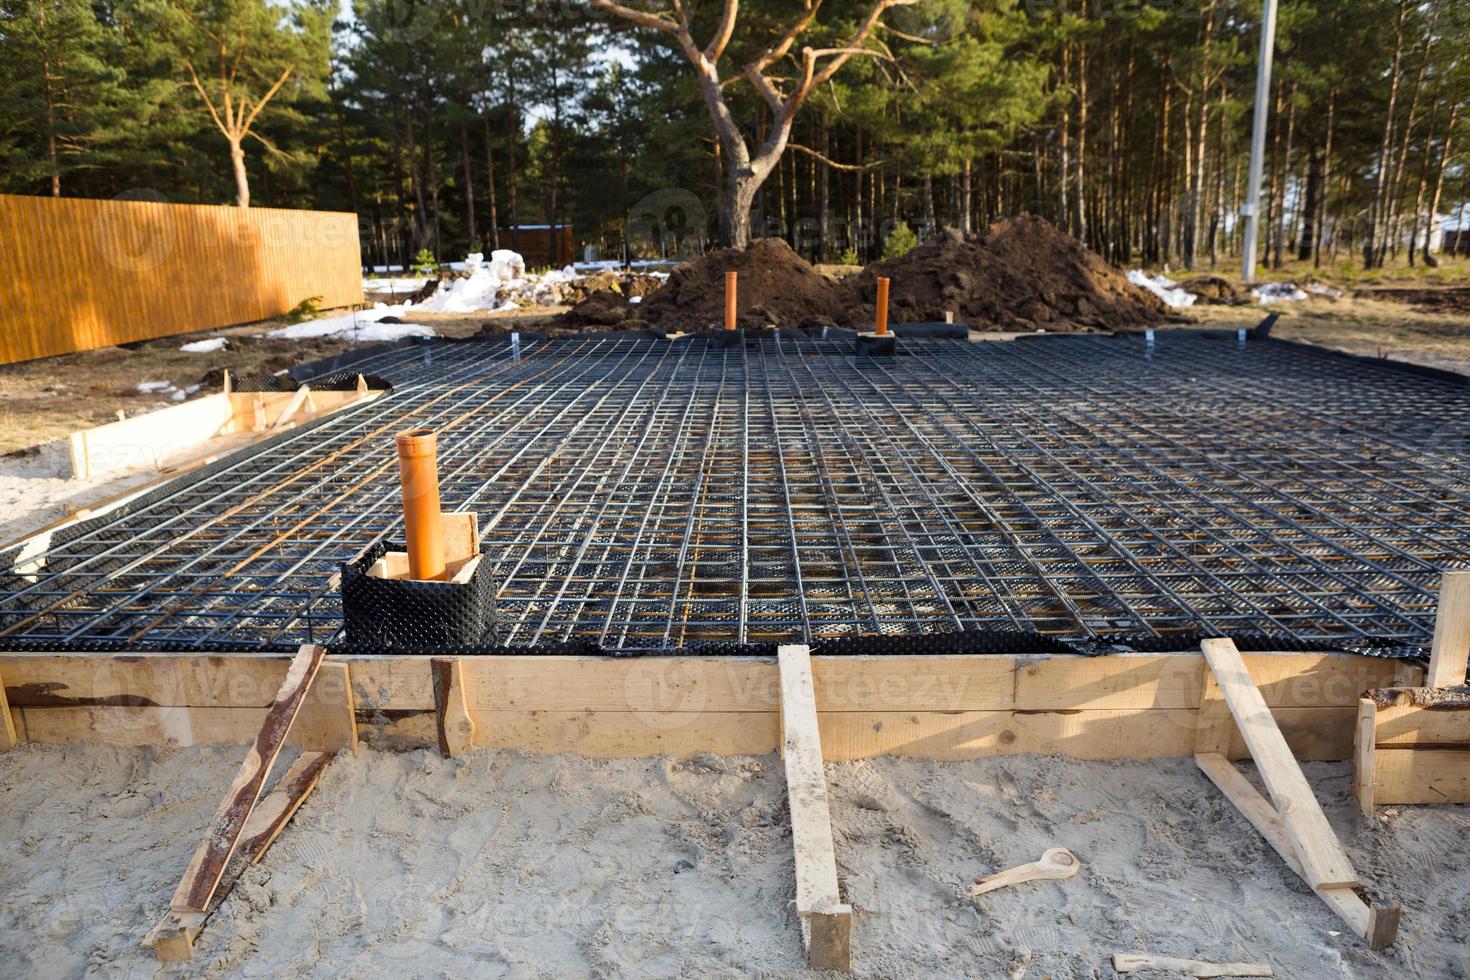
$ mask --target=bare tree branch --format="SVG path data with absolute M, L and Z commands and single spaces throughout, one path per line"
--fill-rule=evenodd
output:
M 251 126 L 259 113 L 270 99 L 277 93 L 291 75 L 295 66 L 291 65 L 286 68 L 281 75 L 265 94 L 259 99 L 249 115 L 244 121 L 242 135 L 249 134 Z
M 788 142 L 788 148 L 796 150 L 817 159 L 833 169 L 850 172 L 864 172 L 882 167 L 886 161 L 880 160 L 858 165 L 841 163 L 833 160 L 816 150 L 794 142 Z
M 712 63 L 717 63 L 723 55 L 732 37 L 737 20 L 739 0 L 725 0 L 721 20 L 715 36 L 706 48 L 704 52 L 705 57 Z

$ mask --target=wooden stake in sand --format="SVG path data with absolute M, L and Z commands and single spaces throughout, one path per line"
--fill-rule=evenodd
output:
M 850 971 L 851 908 L 840 901 L 827 791 L 818 727 L 809 648 L 795 645 L 778 647 L 784 763 L 787 781 L 796 873 L 796 904 L 808 950 L 808 963 L 812 969 Z
M 1375 908 L 1361 897 L 1358 878 L 1236 647 L 1230 639 L 1207 639 L 1200 644 L 1209 668 L 1269 792 L 1271 800 L 1264 799 L 1222 752 L 1201 752 L 1196 755 L 1197 765 L 1322 899 L 1373 948 L 1382 948 L 1394 942 L 1400 914 L 1396 906 Z M 1203 713 L 1212 709 L 1208 701 L 1200 709 Z
M 337 750 L 303 752 L 272 793 L 261 799 L 259 795 L 323 665 L 326 648 L 305 644 L 293 658 L 281 686 L 250 749 L 217 812 L 213 824 L 197 848 L 172 899 L 169 912 L 145 940 L 161 961 L 183 960 L 191 957 L 193 943 L 208 917 L 239 876 L 226 874 L 238 852 L 243 859 L 232 866 L 257 862 L 314 787 Z M 341 748 L 356 750 L 356 727 L 311 723 L 308 741 L 317 742 L 339 739 Z M 351 702 L 344 665 L 328 665 L 340 669 L 343 700 L 350 720 Z

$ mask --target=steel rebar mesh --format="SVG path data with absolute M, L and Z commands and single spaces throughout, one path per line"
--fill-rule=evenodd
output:
M 500 342 L 441 344 L 389 351 L 353 367 L 391 380 L 395 392 L 231 457 L 119 511 L 56 535 L 40 568 L 0 576 L 0 648 L 254 650 L 340 640 L 337 565 L 401 528 L 393 433 L 412 426 L 438 429 L 444 506 L 477 512 L 498 582 L 498 643 L 519 646 L 586 641 L 620 652 L 985 630 L 1038 633 L 1084 647 L 1171 645 L 1206 632 L 1399 651 L 1428 644 L 1440 571 L 1470 560 L 1470 386 L 1282 342 L 1164 333 L 1153 347 L 1137 336 L 1059 336 L 990 343 L 905 339 L 898 357 L 855 359 L 850 338 L 817 340 L 783 332 L 727 349 L 716 341 L 600 335 Z

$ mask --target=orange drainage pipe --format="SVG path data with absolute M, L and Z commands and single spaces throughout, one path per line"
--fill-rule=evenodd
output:
M 885 277 L 880 277 L 876 279 L 877 289 L 875 332 L 876 336 L 886 336 L 888 332 L 888 311 L 890 279 Z
M 726 276 L 725 316 L 724 329 L 728 331 L 736 331 L 736 323 L 738 282 L 739 273 L 735 271 L 727 271 Z
M 396 442 L 402 488 L 406 543 L 410 578 L 417 580 L 438 580 L 444 577 L 445 563 L 437 464 L 436 434 L 432 429 L 421 428 L 406 431 L 396 435 Z

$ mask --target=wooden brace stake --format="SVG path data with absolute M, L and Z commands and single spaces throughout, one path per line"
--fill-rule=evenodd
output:
M 1441 581 L 1429 670 L 1426 685 L 1431 688 L 1457 687 L 1466 683 L 1467 663 L 1470 659 L 1470 570 L 1445 572 Z
M 437 734 L 440 752 L 445 759 L 468 754 L 473 746 L 476 727 L 468 712 L 462 660 L 458 658 L 435 658 L 431 662 Z
M 1270 795 L 1269 803 L 1221 752 L 1197 753 L 1196 764 L 1326 903 L 1375 949 L 1391 944 L 1397 931 L 1398 908 L 1374 909 L 1359 895 L 1360 885 L 1355 872 L 1232 640 L 1208 639 L 1201 644 L 1206 659 Z
M 171 901 L 168 914 L 143 942 L 153 947 L 159 960 L 189 959 L 194 941 L 207 919 L 247 866 L 258 861 L 316 784 L 335 751 L 304 751 L 268 796 L 259 798 L 263 787 L 323 665 L 324 648 L 305 644 L 292 660 L 280 688 L 244 761 L 217 811 L 211 827 L 196 850 Z M 330 726 L 302 735 L 307 741 L 330 738 Z M 355 725 L 349 740 L 343 734 L 344 748 L 356 748 Z M 345 673 L 345 665 L 327 665 L 329 669 L 341 668 Z
M 787 782 L 795 864 L 797 914 L 800 918 L 811 969 L 851 971 L 851 908 L 840 900 L 826 784 L 820 741 L 809 650 L 807 646 L 783 646 L 778 648 L 783 736 L 782 749 Z
M 0 750 L 7 750 L 16 746 L 19 741 L 5 690 L 3 677 L 0 677 Z

